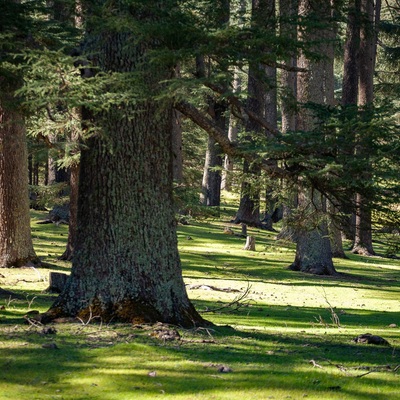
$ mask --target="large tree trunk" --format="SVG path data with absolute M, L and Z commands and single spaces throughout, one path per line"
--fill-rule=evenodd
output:
M 299 206 L 302 215 L 307 217 L 298 224 L 296 236 L 296 254 L 294 263 L 290 267 L 291 269 L 320 275 L 324 274 L 331 275 L 336 273 L 332 260 L 331 249 L 326 220 L 319 218 L 324 209 L 325 201 L 320 194 L 309 189 L 301 188 L 299 195 Z M 324 61 L 312 61 L 306 57 L 302 52 L 299 57 L 298 66 L 308 70 L 298 76 L 298 100 L 301 105 L 311 101 L 317 103 L 324 103 L 325 97 L 325 74 Z M 318 1 L 300 0 L 299 5 L 299 16 L 304 17 L 312 16 L 320 22 L 327 24 L 330 18 L 331 8 L 328 2 L 322 4 Z M 297 128 L 304 131 L 311 130 L 316 122 L 315 117 L 309 110 L 303 108 L 299 110 Z M 311 43 L 323 39 L 329 31 L 329 27 L 327 26 L 322 29 L 312 29 L 303 28 L 300 34 L 302 40 Z M 326 47 L 322 43 L 314 46 L 313 50 L 325 55 Z
M 4 99 L 4 96 L 0 101 L 0 267 L 19 267 L 39 262 L 34 251 L 31 237 L 28 188 L 28 159 L 24 119 L 11 103 L 11 98 Z
M 88 37 L 88 43 L 96 44 L 99 68 L 106 71 L 141 72 L 143 80 L 147 85 L 146 99 L 132 105 L 114 106 L 100 116 L 95 116 L 100 133 L 87 141 L 87 149 L 82 151 L 79 189 L 77 239 L 71 274 L 64 291 L 43 317 L 43 322 L 59 316 L 72 316 L 87 320 L 92 316 L 105 321 L 153 322 L 159 321 L 186 326 L 191 326 L 205 323 L 189 301 L 184 284 L 178 251 L 172 194 L 172 134 L 171 129 L 172 107 L 164 101 L 162 105 L 151 99 L 151 94 L 157 95 L 159 82 L 169 77 L 169 69 L 146 62 L 146 53 L 152 43 L 136 42 L 127 34 L 110 31 L 108 26 L 104 35 Z M 144 12 L 142 18 L 151 18 Z

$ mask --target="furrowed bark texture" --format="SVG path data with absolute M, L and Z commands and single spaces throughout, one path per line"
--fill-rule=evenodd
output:
M 171 129 L 172 107 L 166 104 L 162 107 L 150 98 L 134 105 L 113 107 L 99 118 L 100 133 L 88 141 L 86 150 L 82 150 L 79 190 L 77 239 L 71 275 L 63 292 L 43 318 L 44 322 L 59 316 L 73 316 L 85 320 L 96 317 L 104 321 L 154 322 L 158 321 L 187 326 L 191 326 L 205 323 L 189 301 L 183 280 L 177 245 L 176 228 L 172 200 L 172 134 Z M 143 68 L 150 93 L 158 86 L 158 82 L 169 75 L 168 69 L 154 69 L 145 63 L 138 64 L 139 59 L 143 62 L 149 43 L 140 43 L 137 47 L 127 45 L 129 36 L 121 33 L 111 33 L 101 38 L 99 49 L 99 66 L 104 70 L 125 72 Z
M 22 116 L 10 106 L 5 106 L 0 98 L 0 267 L 19 267 L 38 262 L 33 247 L 31 237 L 28 189 L 28 158 L 24 122 Z

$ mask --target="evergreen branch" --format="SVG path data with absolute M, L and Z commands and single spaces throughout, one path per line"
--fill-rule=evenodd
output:
M 237 143 L 231 142 L 226 135 L 224 130 L 217 126 L 214 121 L 203 113 L 190 103 L 183 101 L 175 102 L 175 108 L 203 129 L 217 141 L 224 153 L 232 157 L 238 157 L 243 158 L 250 163 L 259 163 L 261 168 L 271 177 L 286 179 L 293 179 L 294 175 L 290 172 L 277 166 L 274 161 L 266 159 L 259 159 L 255 153 L 251 153 L 239 148 Z
M 275 128 L 267 121 L 262 117 L 245 106 L 238 97 L 231 93 L 227 97 L 228 102 L 237 110 L 239 111 L 239 114 L 235 113 L 236 116 L 239 116 L 240 119 L 245 120 L 249 118 L 258 124 L 265 129 L 271 134 L 276 137 L 281 135 L 280 131 Z M 205 85 L 212 90 L 222 95 L 224 95 L 226 92 L 223 87 L 217 85 L 210 82 L 205 82 Z M 245 115 L 247 116 L 243 116 L 243 112 Z

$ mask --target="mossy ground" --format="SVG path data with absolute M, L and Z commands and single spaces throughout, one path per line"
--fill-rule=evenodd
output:
M 400 399 L 400 329 L 400 261 L 377 257 L 369 258 L 348 254 L 348 260 L 335 259 L 335 267 L 344 275 L 336 277 L 317 277 L 287 270 L 294 257 L 293 244 L 275 241 L 275 233 L 249 229 L 256 238 L 256 252 L 242 251 L 245 239 L 223 233 L 225 225 L 240 233 L 240 227 L 229 225 L 232 211 L 227 204 L 219 219 L 206 220 L 179 227 L 178 236 L 184 276 L 190 298 L 203 317 L 215 323 L 213 328 L 188 330 L 178 329 L 181 340 L 166 341 L 153 334 L 153 329 L 148 325 L 103 324 L 94 316 L 78 324 L 70 323 L 53 325 L 58 333 L 46 335 L 42 326 L 25 323 L 23 316 L 30 310 L 47 311 L 55 296 L 42 292 L 48 285 L 49 271 L 69 272 L 70 264 L 56 259 L 62 254 L 67 237 L 67 225 L 36 225 L 37 219 L 43 218 L 44 213 L 34 212 L 32 222 L 34 240 L 37 253 L 45 263 L 42 268 L 1 270 L 0 287 L 20 294 L 19 299 L 7 296 L 0 299 L 0 399 L 92 399 L 111 400 L 168 398 L 181 399 Z M 355 343 L 352 338 L 367 332 L 382 336 L 392 344 L 391 348 Z M 376 246 L 383 254 L 385 244 L 380 242 Z

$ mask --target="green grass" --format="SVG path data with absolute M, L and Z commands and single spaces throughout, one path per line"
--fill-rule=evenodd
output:
M 74 399 L 118 400 L 167 398 L 178 399 L 400 399 L 399 379 L 400 369 L 394 370 L 400 363 L 400 302 L 399 261 L 385 258 L 367 258 L 349 254 L 349 260 L 335 260 L 336 269 L 346 275 L 335 277 L 317 277 L 287 270 L 294 257 L 293 244 L 276 242 L 274 233 L 249 229 L 256 237 L 256 252 L 243 251 L 244 238 L 223 234 L 223 226 L 230 226 L 239 234 L 240 228 L 229 224 L 231 208 L 225 207 L 219 219 L 207 220 L 178 228 L 178 236 L 184 276 L 189 295 L 198 310 L 216 326 L 208 329 L 180 330 L 181 340 L 165 342 L 154 336 L 152 327 L 123 324 L 56 324 L 57 334 L 43 334 L 43 327 L 25 324 L 23 316 L 30 310 L 46 311 L 55 297 L 44 292 L 50 271 L 69 272 L 70 264 L 56 260 L 63 253 L 67 234 L 67 226 L 35 224 L 45 214 L 33 212 L 32 227 L 36 251 L 45 263 L 44 268 L 1 270 L 0 288 L 14 291 L 20 298 L 4 296 L 0 302 L 0 399 Z M 383 347 L 353 343 L 352 338 L 367 332 L 383 336 L 393 346 Z M 222 365 L 232 370 L 226 373 L 218 372 Z M 240 290 L 238 291 L 217 291 L 212 288 Z M 45 347 L 54 343 L 58 349 Z M 388 364 L 392 369 L 379 368 Z M 248 290 L 247 296 L 238 300 Z

